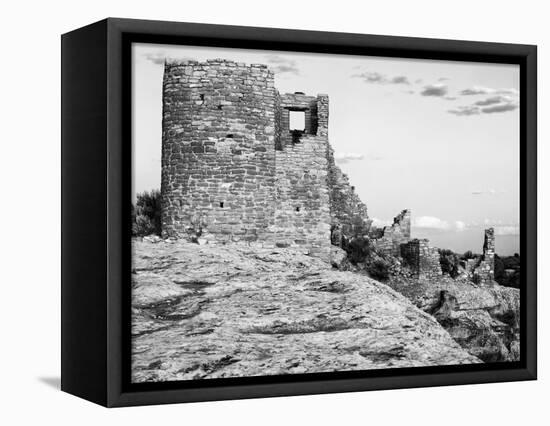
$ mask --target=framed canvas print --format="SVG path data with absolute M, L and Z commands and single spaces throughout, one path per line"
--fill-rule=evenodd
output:
M 117 19 L 107 19 L 62 36 L 62 390 L 107 406 L 120 406 L 536 379 L 536 46 Z

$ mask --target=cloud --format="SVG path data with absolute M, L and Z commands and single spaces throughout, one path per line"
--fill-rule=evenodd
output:
M 355 153 L 336 153 L 334 156 L 336 163 L 342 164 L 347 163 L 350 161 L 364 160 L 364 156 L 363 154 Z
M 467 116 L 476 115 L 480 114 L 480 108 L 476 106 L 460 106 L 454 109 L 449 109 L 448 112 L 449 113 L 459 116 Z
M 451 229 L 451 225 L 448 222 L 432 216 L 421 216 L 413 219 L 413 227 L 426 229 L 437 230 L 447 230 Z
M 364 81 L 368 83 L 383 83 L 387 82 L 386 77 L 382 74 L 375 72 L 362 72 L 364 73 L 354 75 L 353 77 L 360 78 Z
M 441 82 L 445 81 L 447 81 L 450 79 L 446 77 L 441 77 L 437 80 Z
M 166 60 L 189 61 L 194 61 L 197 59 L 190 57 L 172 58 L 168 56 L 168 54 L 164 51 L 159 51 L 155 52 L 149 52 L 142 55 L 145 59 L 155 64 L 160 65 L 164 65 Z
M 486 114 L 497 113 L 511 111 L 516 110 L 519 106 L 517 102 L 508 102 L 506 103 L 500 104 L 488 107 L 482 108 L 482 112 Z
M 166 57 L 166 53 L 164 52 L 150 52 L 148 53 L 144 53 L 143 56 L 145 59 L 155 64 L 160 65 L 164 65 L 164 64 Z
M 382 227 L 387 226 L 391 225 L 392 221 L 393 220 L 386 220 L 373 217 L 372 219 L 371 217 L 372 222 L 372 226 L 379 228 L 384 228 Z
M 507 96 L 497 95 L 498 96 L 493 96 L 480 101 L 475 102 L 474 104 L 480 106 L 485 106 L 497 104 L 502 103 L 509 103 L 513 101 L 512 97 Z
M 506 95 L 519 96 L 519 90 L 511 88 L 507 88 L 509 89 L 499 89 L 495 92 L 498 94 Z
M 277 55 L 270 55 L 266 56 L 266 60 L 270 65 L 271 70 L 276 74 L 287 74 L 300 75 L 300 71 L 296 64 L 296 61 Z
M 501 96 L 499 95 L 482 100 L 466 106 L 460 106 L 457 108 L 448 110 L 449 113 L 459 116 L 467 116 L 483 114 L 503 113 L 504 112 L 513 111 L 519 108 L 518 102 L 512 98 L 507 96 Z
M 495 235 L 500 236 L 515 235 L 519 235 L 519 225 L 515 224 L 517 225 L 509 225 L 497 226 L 493 229 L 495 229 Z
M 431 85 L 424 86 L 424 89 L 419 93 L 423 96 L 429 96 L 442 97 L 446 95 L 448 91 L 447 85 L 443 84 L 433 84 Z
M 391 79 L 391 83 L 394 84 L 405 84 L 409 85 L 410 83 L 407 78 L 406 76 L 396 76 Z
M 450 101 L 456 100 L 458 98 L 451 96 L 445 96 L 443 99 Z
M 466 223 L 462 221 L 455 221 L 454 226 L 457 231 L 460 232 L 464 231 L 467 227 Z
M 392 77 L 376 72 L 367 71 L 359 74 L 352 75 L 353 78 L 358 78 L 362 79 L 365 83 L 378 84 L 400 84 L 409 85 L 411 84 L 407 77 L 403 75 L 393 76 Z
M 437 231 L 462 232 L 470 228 L 471 224 L 465 222 L 461 220 L 457 220 L 450 222 L 436 217 L 430 216 L 422 216 L 417 218 L 413 219 L 412 224 L 413 227 L 429 231 Z
M 468 96 L 469 95 L 482 95 L 494 93 L 491 89 L 475 86 L 474 87 L 465 89 L 460 92 L 460 95 Z
M 487 95 L 491 94 L 506 95 L 511 95 L 515 96 L 519 95 L 519 91 L 517 89 L 509 88 L 505 88 L 497 89 L 480 86 L 475 86 L 465 89 L 460 92 L 460 95 L 468 96 L 475 95 Z
M 506 192 L 502 190 L 489 189 L 487 190 L 476 190 L 472 191 L 472 195 L 496 195 L 501 194 Z

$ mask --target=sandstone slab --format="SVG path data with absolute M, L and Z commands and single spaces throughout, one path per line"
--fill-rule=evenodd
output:
M 268 249 L 244 245 L 204 246 L 183 242 L 153 242 L 135 240 L 133 244 L 132 308 L 132 381 L 139 382 L 308 373 L 457 364 L 480 363 L 479 359 L 463 350 L 438 323 L 434 318 L 416 307 L 406 298 L 387 286 L 357 273 L 334 270 L 329 264 L 290 248 Z

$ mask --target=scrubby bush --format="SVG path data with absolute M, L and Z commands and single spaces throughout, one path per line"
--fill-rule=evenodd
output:
M 161 236 L 161 212 L 160 191 L 156 190 L 149 192 L 147 191 L 137 194 L 136 206 L 132 206 L 132 234 L 135 236 L 144 236 L 154 234 Z
M 371 242 L 368 238 L 358 237 L 343 245 L 343 249 L 348 253 L 348 258 L 352 264 L 356 264 L 365 261 L 370 255 L 373 249 Z
M 385 261 L 381 259 L 376 259 L 368 264 L 366 269 L 370 276 L 378 280 L 384 281 L 388 279 L 390 275 L 390 265 Z
M 441 268 L 443 273 L 446 273 L 453 278 L 456 278 L 459 274 L 459 264 L 460 260 L 457 254 L 456 254 L 450 250 L 446 249 L 439 249 L 440 261 Z
M 135 216 L 135 220 L 132 225 L 132 234 L 135 236 L 145 236 L 155 234 L 155 230 L 153 225 L 148 217 L 141 215 Z
M 515 254 L 514 256 L 505 256 L 501 257 L 495 254 L 494 267 L 494 278 L 497 283 L 504 286 L 518 288 L 520 287 L 520 260 L 519 255 Z
M 470 250 L 469 250 L 465 252 L 461 257 L 462 260 L 474 259 L 477 256 Z
M 516 253 L 512 256 L 506 256 L 502 257 L 503 265 L 505 269 L 512 269 L 519 270 L 520 268 L 520 257 L 518 253 Z

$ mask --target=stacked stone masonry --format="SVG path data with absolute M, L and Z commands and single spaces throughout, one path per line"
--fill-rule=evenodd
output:
M 482 256 L 478 259 L 477 264 L 473 270 L 472 277 L 474 282 L 483 285 L 492 285 L 494 282 L 494 267 L 495 249 L 494 228 L 489 228 L 485 230 L 483 250 Z
M 442 272 L 440 262 L 440 257 L 438 249 L 434 247 L 430 247 L 428 239 L 414 239 L 401 245 L 400 249 L 404 264 L 410 268 L 414 277 L 422 279 L 436 279 L 442 277 Z
M 348 232 L 369 228 L 367 209 L 336 164 L 328 139 L 328 95 L 309 96 L 299 93 L 281 95 L 275 88 L 273 73 L 264 65 L 255 64 L 249 65 L 215 58 L 206 62 L 187 61 L 166 62 L 163 85 L 163 127 L 161 195 L 163 236 L 190 239 L 202 238 L 212 243 L 239 242 L 258 242 L 270 246 L 302 246 L 326 259 L 330 255 L 331 228 L 344 229 Z M 303 111 L 305 119 L 304 129 L 289 129 L 290 111 Z
M 400 214 L 395 217 L 391 226 L 385 226 L 383 229 L 372 227 L 369 234 L 371 237 L 374 245 L 379 252 L 397 257 L 401 255 L 401 245 L 409 242 L 411 238 L 411 214 L 410 210 L 403 210 Z

